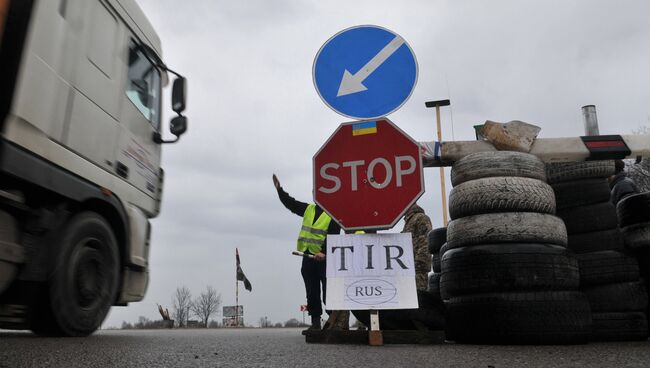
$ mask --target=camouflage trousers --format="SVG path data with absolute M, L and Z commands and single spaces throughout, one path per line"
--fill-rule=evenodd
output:
M 328 319 L 323 328 L 323 329 L 340 330 L 349 330 L 349 324 L 350 310 L 335 310 L 331 312 L 331 313 Z
M 426 290 L 428 287 L 428 274 L 426 273 L 422 273 L 418 272 L 415 277 L 416 283 L 416 289 L 421 290 Z

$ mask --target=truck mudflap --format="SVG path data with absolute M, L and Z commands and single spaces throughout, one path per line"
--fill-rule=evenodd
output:
M 0 328 L 13 329 L 29 329 L 28 314 L 28 306 L 19 304 L 0 304 Z
M 122 278 L 122 287 L 120 295 L 115 305 L 125 305 L 130 302 L 137 302 L 143 299 L 147 290 L 149 281 L 149 272 L 145 269 L 141 270 L 128 267 L 123 269 Z
M 17 243 L 18 239 L 18 230 L 16 222 L 13 216 L 4 211 L 0 210 L 0 295 L 6 290 L 14 279 L 17 273 L 19 265 L 25 261 L 24 248 Z
M 0 328 L 9 329 L 31 329 L 30 317 L 40 313 L 35 307 L 40 303 L 39 295 L 46 294 L 46 290 L 44 290 L 44 283 L 40 282 L 26 281 L 17 280 L 12 283 L 7 291 L 0 295 Z

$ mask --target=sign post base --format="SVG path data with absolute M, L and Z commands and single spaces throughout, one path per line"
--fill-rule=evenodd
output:
M 373 309 L 370 313 L 370 329 L 368 333 L 368 344 L 371 346 L 383 346 L 383 335 L 379 325 L 378 311 Z

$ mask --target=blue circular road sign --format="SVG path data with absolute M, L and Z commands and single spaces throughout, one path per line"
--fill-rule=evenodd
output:
M 381 27 L 370 25 L 347 28 L 332 37 L 321 47 L 315 58 L 313 68 L 313 78 L 315 87 L 320 97 L 330 108 L 344 116 L 357 119 L 371 119 L 387 115 L 396 110 L 409 98 L 417 82 L 418 68 L 414 53 L 406 41 L 396 33 Z

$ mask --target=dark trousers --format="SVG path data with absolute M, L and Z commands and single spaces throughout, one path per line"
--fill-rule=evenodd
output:
M 301 272 L 304 281 L 309 315 L 314 316 L 322 316 L 322 308 L 320 294 L 322 284 L 323 301 L 326 297 L 326 263 L 305 257 L 303 257 Z

